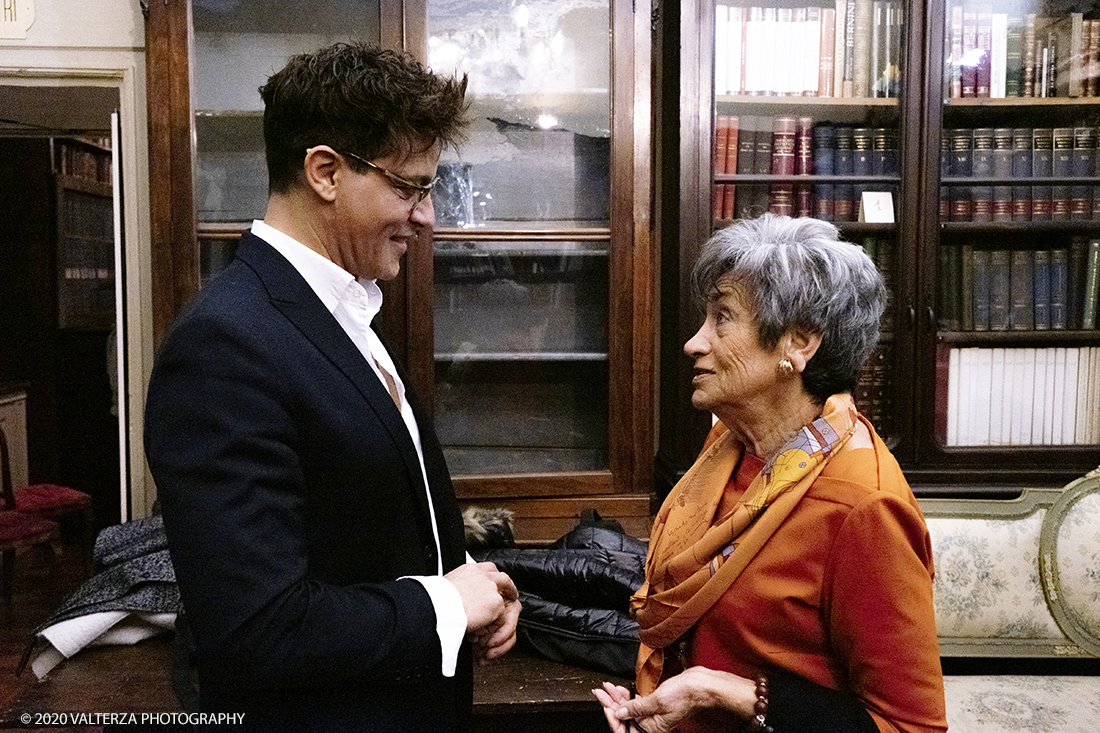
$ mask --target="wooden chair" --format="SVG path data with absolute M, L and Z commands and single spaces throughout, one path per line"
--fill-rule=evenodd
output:
M 71 516 L 78 516 L 81 522 L 82 546 L 85 562 L 90 565 L 94 533 L 95 520 L 92 505 L 92 498 L 89 494 L 69 487 L 52 484 L 32 484 L 13 491 L 14 505 L 7 506 L 22 513 L 57 522 Z M 5 469 L 10 484 L 10 470 L 8 466 L 8 453 L 6 437 L 0 428 L 0 446 L 2 446 Z
M 60 541 L 60 529 L 57 522 L 38 516 L 17 511 L 11 476 L 8 448 L 5 436 L 0 429 L 0 564 L 0 594 L 6 607 L 11 605 L 14 578 L 14 563 L 17 553 L 29 548 L 42 545 L 49 545 L 56 551 Z

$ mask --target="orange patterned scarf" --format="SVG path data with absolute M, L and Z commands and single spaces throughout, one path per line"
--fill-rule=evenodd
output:
M 827 461 L 853 435 L 858 413 L 849 394 L 838 394 L 827 399 L 822 416 L 800 430 L 761 471 L 746 491 L 743 500 L 728 517 L 714 523 L 727 484 L 745 448 L 728 431 L 719 437 L 680 480 L 661 507 L 652 530 L 646 568 L 646 583 L 632 598 L 632 611 L 640 626 L 641 645 L 636 669 L 638 694 L 649 694 L 660 682 L 664 664 L 664 650 L 683 636 L 729 588 L 738 575 L 783 521 L 823 469 Z

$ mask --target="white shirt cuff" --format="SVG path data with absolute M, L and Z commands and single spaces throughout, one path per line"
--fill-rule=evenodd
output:
M 434 608 L 436 617 L 436 632 L 440 642 L 442 658 L 442 674 L 446 677 L 454 677 L 456 669 L 458 653 L 466 631 L 467 619 L 459 593 L 451 582 L 440 576 L 405 576 L 422 584 L 429 596 Z

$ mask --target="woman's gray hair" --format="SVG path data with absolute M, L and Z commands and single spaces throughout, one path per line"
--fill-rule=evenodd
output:
M 821 344 L 802 375 L 805 392 L 822 404 L 830 395 L 854 390 L 859 369 L 874 350 L 879 338 L 879 325 L 887 297 L 883 280 L 874 263 L 860 246 L 839 241 L 837 227 L 817 219 L 764 215 L 754 220 L 741 220 L 717 232 L 703 246 L 692 275 L 693 294 L 703 305 L 715 296 L 720 279 L 731 278 L 746 290 L 758 328 L 758 341 L 762 348 L 772 349 L 789 329 L 799 327 L 821 336 Z

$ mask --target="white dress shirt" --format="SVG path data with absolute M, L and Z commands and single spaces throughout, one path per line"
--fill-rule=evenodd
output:
M 436 629 L 441 645 L 443 676 L 454 677 L 459 648 L 465 634 L 467 619 L 457 589 L 443 577 L 442 558 L 434 507 L 428 486 L 419 429 L 411 407 L 405 396 L 405 387 L 389 354 L 375 332 L 369 326 L 382 305 L 382 293 L 375 281 L 358 279 L 323 256 L 259 219 L 252 223 L 251 231 L 285 257 L 302 276 L 363 355 L 366 362 L 385 386 L 386 380 L 379 367 L 385 369 L 395 382 L 401 405 L 401 414 L 416 449 L 428 504 L 437 557 L 437 574 L 433 576 L 407 576 L 423 585 L 430 597 L 436 613 Z

